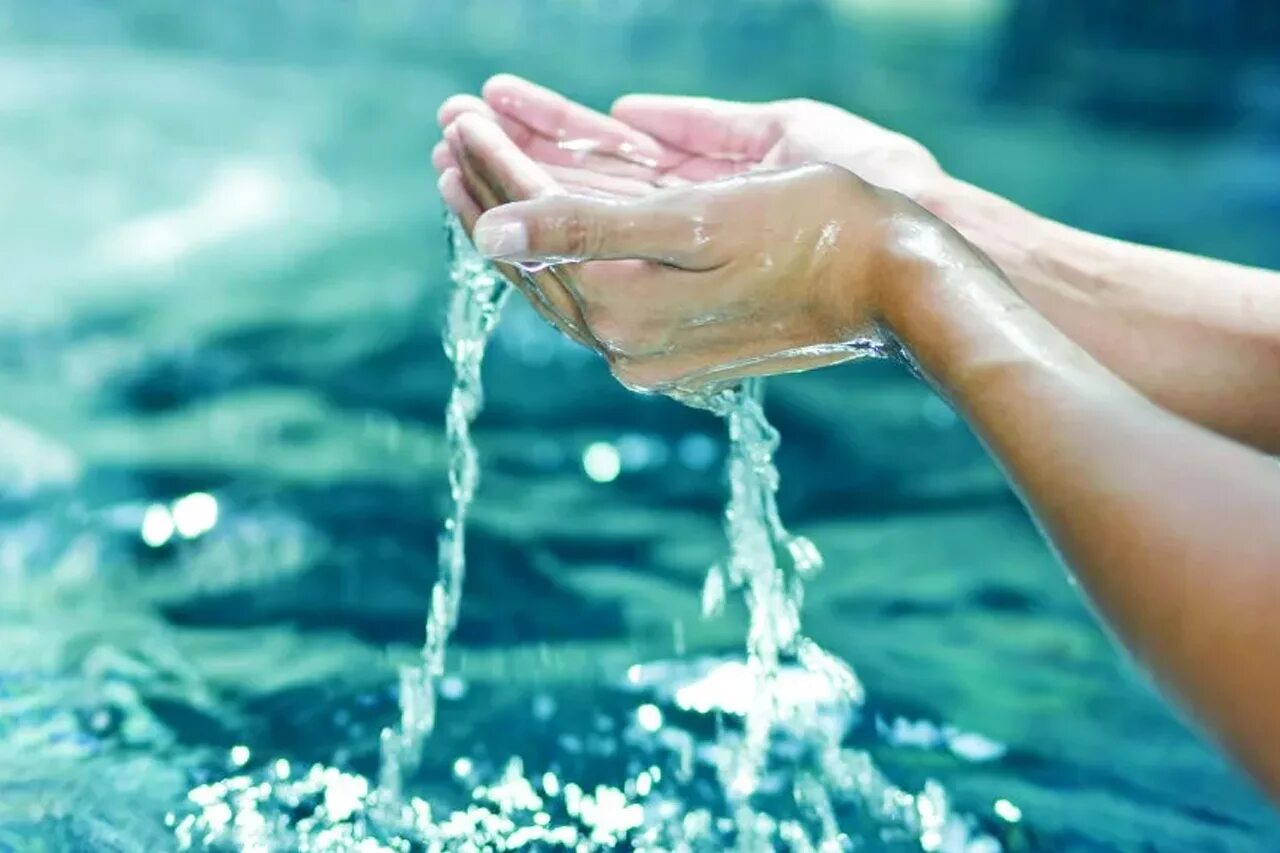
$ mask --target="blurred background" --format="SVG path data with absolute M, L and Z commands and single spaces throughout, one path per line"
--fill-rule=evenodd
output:
M 394 668 L 419 645 L 446 493 L 442 414 L 451 377 L 438 339 L 447 282 L 440 206 L 429 161 L 438 103 L 500 71 L 520 73 L 602 109 L 621 92 L 656 91 L 756 100 L 801 96 L 830 101 L 921 139 L 951 172 L 1056 219 L 1109 235 L 1278 268 L 1280 263 L 1280 3 L 1260 0 L 230 0 L 221 2 L 0 0 L 0 850 L 161 850 L 173 843 L 163 817 L 238 744 L 264 761 L 280 756 L 372 772 L 378 729 L 395 717 Z M 997 799 L 1018 804 L 1022 850 L 1278 850 L 1280 823 L 1232 769 L 1183 724 L 1100 629 L 981 449 L 946 405 L 892 364 L 867 363 L 769 382 L 769 410 L 781 431 L 782 513 L 829 558 L 805 602 L 808 630 L 855 666 L 870 695 L 858 739 L 901 785 L 940 779 L 959 808 L 988 821 Z M 462 686 L 442 706 L 437 761 L 555 750 L 597 708 L 622 707 L 610 688 L 632 662 L 739 651 L 744 614 L 698 618 L 704 570 L 722 555 L 723 429 L 707 415 L 620 389 L 597 359 L 561 340 L 514 302 L 492 345 L 478 435 L 484 470 L 454 664 Z M 978 760 L 921 735 L 952 725 L 1000 747 Z

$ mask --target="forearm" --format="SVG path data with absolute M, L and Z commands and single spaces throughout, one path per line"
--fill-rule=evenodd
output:
M 1010 475 L 1024 501 L 1109 624 L 1164 683 L 1177 693 L 1273 794 L 1280 796 L 1280 748 L 1273 736 L 1275 715 L 1280 712 L 1280 674 L 1273 662 L 1280 643 L 1280 473 L 1273 460 L 1164 412 L 1119 380 L 1032 310 L 993 272 L 954 258 L 922 265 L 883 299 L 883 322 L 901 340 L 935 384 L 965 416 Z
M 1270 452 L 1280 452 L 1280 274 L 1130 244 L 1081 232 L 1036 216 L 999 197 L 954 180 L 947 180 L 924 200 L 926 206 L 945 219 L 994 260 L 1025 299 L 1092 356 L 1160 405 L 1218 432 Z

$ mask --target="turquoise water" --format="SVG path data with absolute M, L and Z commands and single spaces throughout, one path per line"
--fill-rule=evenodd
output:
M 443 412 L 451 377 L 438 337 L 447 289 L 443 238 L 428 160 L 438 103 L 499 69 L 527 73 L 597 105 L 636 87 L 757 98 L 804 94 L 838 102 L 921 136 L 949 168 L 1050 215 L 1110 233 L 1274 266 L 1279 203 L 1262 179 L 1277 172 L 1280 149 L 1255 127 L 1177 132 L 1094 125 L 1065 108 L 988 101 L 982 94 L 999 22 L 844 16 L 821 4 L 639 4 L 638 20 L 589 3 L 221 3 L 174 13 L 159 3 L 0 3 L 0 253 L 6 264 L 0 303 L 0 649 L 0 850 L 163 850 L 178 844 L 166 814 L 182 815 L 192 786 L 232 774 L 323 764 L 374 777 L 379 729 L 396 720 L 396 667 L 417 655 L 447 493 Z M 1014 850 L 1273 850 L 1280 826 L 1259 798 L 1161 701 L 1097 626 L 981 450 L 941 403 L 892 365 L 858 364 L 770 383 L 770 414 L 781 431 L 782 511 L 790 526 L 822 547 L 828 568 L 808 585 L 805 631 L 856 666 L 868 700 L 848 739 L 911 791 L 937 778 L 959 808 Z M 680 707 L 664 686 L 741 649 L 746 620 L 731 600 L 722 618 L 699 617 L 704 570 L 723 555 L 723 428 L 712 416 L 617 388 L 599 361 L 563 342 L 513 302 L 486 362 L 488 407 L 476 430 L 486 472 L 471 522 L 471 560 L 449 685 L 417 785 L 431 801 L 455 807 L 467 797 L 456 759 L 485 775 L 522 756 L 527 772 L 623 787 L 653 756 L 623 736 L 646 704 L 704 744 L 715 721 Z M 616 454 L 619 475 L 603 484 L 586 475 L 590 453 Z M 694 777 L 680 792 L 690 806 L 714 802 Z

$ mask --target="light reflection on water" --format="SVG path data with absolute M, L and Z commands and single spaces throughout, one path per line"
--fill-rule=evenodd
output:
M 180 849 L 222 851 L 297 850 L 310 851 L 386 851 L 475 849 L 658 850 L 719 851 L 740 842 L 742 830 L 714 780 L 740 737 L 740 728 L 727 721 L 745 711 L 737 697 L 753 689 L 754 678 L 738 660 L 697 659 L 631 665 L 614 700 L 590 715 L 589 732 L 562 732 L 557 746 L 539 767 L 519 757 L 478 759 L 463 754 L 452 761 L 449 785 L 431 784 L 432 794 L 390 804 L 363 776 L 318 763 L 304 770 L 282 759 L 250 762 L 247 747 L 235 745 L 226 759 L 233 773 L 192 788 L 185 804 L 166 817 Z M 1015 804 L 1002 798 L 991 815 L 980 820 L 952 814 L 946 794 L 933 782 L 915 796 L 888 783 L 861 750 L 822 752 L 808 727 L 816 724 L 843 733 L 849 722 L 829 683 L 796 666 L 783 672 L 783 683 L 795 688 L 795 714 L 784 716 L 761 788 L 771 807 L 753 815 L 753 840 L 744 849 L 813 850 L 825 839 L 824 849 L 919 849 L 963 853 L 995 853 L 1021 815 Z M 604 776 L 612 782 L 582 783 L 582 778 Z M 811 714 L 826 707 L 834 717 Z
M 314 764 L 372 780 L 377 731 L 394 720 L 394 672 L 418 644 L 444 484 L 440 414 L 448 385 L 436 331 L 445 287 L 428 158 L 438 103 L 497 69 L 523 72 L 600 105 L 636 87 L 754 99 L 806 95 L 840 102 L 923 138 L 961 176 L 1077 225 L 1257 263 L 1276 263 L 1273 144 L 1266 135 L 1107 132 L 1053 109 L 992 109 L 983 86 L 995 32 L 985 29 L 866 29 L 825 5 L 745 2 L 605 4 L 480 0 L 379 4 L 226 1 L 162 16 L 145 0 L 91 3 L 6 3 L 0 17 L 0 249 L 5 275 L 0 302 L 0 850 L 169 850 L 190 789 L 238 775 L 304 778 Z M 868 702 L 847 738 L 912 792 L 938 777 L 955 807 L 1011 849 L 1277 850 L 1280 830 L 1264 804 L 1123 665 L 953 413 L 899 373 L 870 365 L 777 382 L 774 412 L 784 432 L 785 517 L 824 546 L 831 569 L 808 586 L 806 625 L 827 646 L 858 665 Z M 466 807 L 473 784 L 495 785 L 513 755 L 545 800 L 562 802 L 566 785 L 636 787 L 628 802 L 674 790 L 688 809 L 715 808 L 713 769 L 702 757 L 733 715 L 690 712 L 662 693 L 595 688 L 688 648 L 680 664 L 709 665 L 741 645 L 744 616 L 726 595 L 722 617 L 699 619 L 704 567 L 718 557 L 724 444 L 714 420 L 617 390 L 590 354 L 562 341 L 531 312 L 514 305 L 491 352 L 490 404 L 479 442 L 491 463 L 456 647 L 460 692 L 445 678 L 440 749 L 414 781 L 415 795 L 449 813 Z M 618 739 L 647 704 L 661 711 L 664 765 L 627 767 Z M 213 528 L 184 540 L 173 518 L 175 502 L 197 492 L 217 499 Z M 609 484 L 591 481 L 581 460 L 595 442 L 615 447 L 621 470 Z M 250 750 L 244 768 L 228 766 L 234 746 Z M 453 772 L 460 757 L 472 762 L 466 785 Z M 577 44 L 572 63 L 547 45 Z

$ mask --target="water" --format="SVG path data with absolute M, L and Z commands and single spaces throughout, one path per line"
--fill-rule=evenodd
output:
M 843 749 L 844 731 L 863 699 L 863 687 L 849 665 L 800 633 L 804 581 L 822 568 L 822 556 L 811 540 L 786 531 L 777 506 L 779 474 L 773 458 L 781 437 L 763 413 L 764 380 L 759 378 L 694 400 L 726 420 L 729 440 L 728 478 L 730 495 L 724 518 L 730 553 L 727 567 L 712 567 L 703 594 L 704 612 L 711 616 L 719 610 L 725 584 L 742 589 L 750 616 L 746 645 L 744 728 L 736 749 L 726 750 L 720 776 L 735 815 L 738 850 L 769 849 L 783 841 L 803 850 L 811 844 L 802 826 L 781 824 L 778 838 L 757 829 L 760 817 L 751 804 L 768 769 L 771 741 L 782 724 L 816 754 L 813 768 L 795 775 L 795 798 L 817 814 L 821 828 L 818 843 L 825 850 L 851 849 L 884 837 L 884 830 L 866 835 L 841 828 L 832 803 L 833 795 L 862 804 L 872 819 L 893 827 L 926 850 L 969 851 L 1002 849 L 995 839 L 982 835 L 972 839 L 964 819 L 951 815 L 944 790 L 931 779 L 916 797 L 888 782 L 864 751 Z M 815 682 L 817 691 L 787 696 L 780 677 L 784 658 L 792 658 Z
M 800 633 L 804 581 L 822 568 L 822 557 L 811 540 L 787 532 L 777 507 L 779 475 L 773 459 L 780 437 L 763 412 L 763 380 L 682 398 L 721 417 L 727 426 L 729 500 L 724 514 L 730 559 L 710 570 L 703 592 L 704 616 L 718 615 L 726 588 L 742 590 L 750 617 L 744 662 L 722 660 L 698 675 L 632 665 L 627 674 L 632 686 L 673 687 L 675 702 L 740 717 L 741 726 L 722 731 L 703 748 L 701 762 L 713 770 L 721 790 L 711 803 L 687 784 L 694 779 L 695 745 L 688 733 L 666 725 L 660 706 L 642 703 L 620 748 L 645 756 L 647 767 L 618 787 L 598 784 L 592 793 L 550 771 L 531 780 L 520 756 L 510 757 L 498 777 L 472 786 L 465 807 L 446 812 L 406 790 L 434 728 L 448 641 L 458 622 L 466 562 L 466 520 L 480 480 L 480 464 L 470 430 L 483 405 L 482 362 L 509 290 L 500 274 L 473 249 L 455 218 L 447 220 L 453 289 L 442 340 L 455 372 L 446 415 L 451 506 L 441 535 L 439 573 L 432 590 L 421 664 L 400 670 L 400 725 L 381 731 L 380 784 L 375 790 L 364 777 L 315 763 L 303 772 L 281 757 L 256 774 L 235 774 L 189 791 L 189 807 L 165 817 L 180 850 L 340 851 L 358 845 L 370 851 L 540 848 L 606 850 L 622 845 L 642 850 L 735 848 L 746 853 L 784 848 L 794 851 L 855 849 L 871 842 L 906 843 L 944 853 L 997 853 L 1002 845 L 951 811 L 945 790 L 931 779 L 916 796 L 888 782 L 867 753 L 842 746 L 863 699 L 863 687 L 848 665 Z M 463 784 L 481 778 L 469 756 L 454 760 L 453 773 Z M 235 747 L 229 761 L 240 768 L 251 758 L 247 747 Z M 713 684 L 717 698 L 689 699 Z M 777 808 L 788 787 L 795 802 Z
M 946 18 L 896 16 L 907 5 L 643 0 L 635 6 L 528 0 L 369 4 L 224 1 L 161 17 L 143 0 L 104 4 L 0 2 L 0 183 L 0 252 L 7 272 L 0 323 L 0 494 L 0 850 L 172 850 L 183 820 L 204 844 L 205 798 L 209 816 L 247 813 L 228 780 L 272 784 L 257 808 L 284 850 L 365 833 L 389 847 L 399 831 L 361 806 L 338 826 L 312 807 L 379 789 L 380 731 L 400 726 L 398 671 L 419 665 L 440 525 L 450 510 L 445 412 L 454 376 L 438 335 L 450 292 L 428 159 L 438 103 L 500 69 L 527 74 L 599 106 L 636 87 L 755 100 L 805 95 L 838 102 L 922 138 L 960 176 L 1071 224 L 1256 264 L 1277 264 L 1276 148 L 1260 127 L 1184 133 L 1093 125 L 1064 102 L 993 108 L 986 87 L 1002 32 L 994 4 L 948 4 Z M 1118 654 L 956 414 L 895 365 L 869 361 L 769 381 L 768 417 L 782 430 L 780 512 L 790 528 L 821 544 L 826 568 L 805 580 L 803 634 L 856 668 L 865 693 L 840 747 L 869 757 L 881 780 L 915 796 L 936 780 L 949 808 L 1010 850 L 1275 851 L 1280 831 L 1269 808 Z M 430 822 L 410 812 L 402 824 L 466 838 L 465 814 L 496 823 L 521 786 L 503 787 L 513 757 L 545 807 L 514 810 L 511 827 L 546 827 L 653 840 L 672 827 L 718 851 L 737 829 L 720 781 L 724 744 L 743 732 L 747 607 L 727 582 L 720 615 L 700 617 L 708 566 L 724 558 L 725 424 L 708 413 L 619 389 L 598 358 L 562 339 L 520 300 L 511 300 L 485 354 L 485 413 L 475 424 L 485 483 L 467 518 L 468 582 L 437 694 L 435 728 L 401 794 L 432 806 Z M 796 737 L 775 737 L 755 811 L 822 839 L 826 796 L 838 826 L 870 838 L 893 826 L 836 786 L 792 782 L 818 773 L 817 734 Z M 214 527 L 186 539 L 173 521 L 180 501 L 200 493 L 216 500 Z M 784 654 L 781 694 L 826 696 L 824 683 Z M 633 804 L 647 809 L 644 826 L 625 830 Z M 207 843 L 233 849 L 229 825 Z
M 466 519 L 479 482 L 480 471 L 476 448 L 471 438 L 471 425 L 484 405 L 481 370 L 485 349 L 510 289 L 500 275 L 476 254 L 457 220 L 450 217 L 446 226 L 450 244 L 452 293 L 443 336 L 445 350 L 453 366 L 454 378 L 445 417 L 449 463 L 449 480 L 452 510 L 445 522 L 438 548 L 439 575 L 432 588 L 420 666 L 403 668 L 400 679 L 401 727 L 382 731 L 382 793 L 394 800 L 400 798 L 404 773 L 417 767 L 423 743 L 435 726 L 437 681 L 444 675 L 446 646 L 458 622 L 465 576 Z

